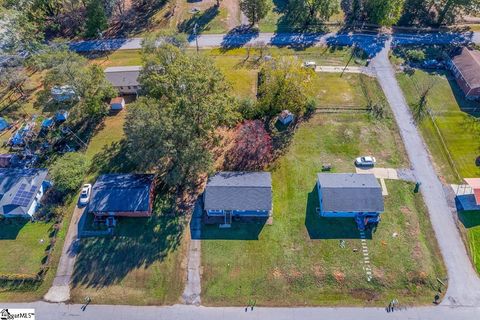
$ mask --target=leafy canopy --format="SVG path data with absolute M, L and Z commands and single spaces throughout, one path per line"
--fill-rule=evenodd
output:
M 88 162 L 84 154 L 74 152 L 76 153 L 67 153 L 56 161 L 50 170 L 50 175 L 54 184 L 55 188 L 62 193 L 68 193 L 74 191 L 79 187 L 88 168 Z

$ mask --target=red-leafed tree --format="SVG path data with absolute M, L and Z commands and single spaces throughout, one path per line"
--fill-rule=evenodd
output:
M 254 170 L 263 169 L 273 158 L 273 147 L 271 137 L 265 129 L 262 121 L 258 120 L 249 120 L 237 126 L 236 131 L 236 137 L 234 141 L 234 145 L 227 151 L 224 164 L 225 168 L 229 170 Z

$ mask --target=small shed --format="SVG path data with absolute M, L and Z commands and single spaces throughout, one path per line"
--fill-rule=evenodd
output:
M 123 97 L 116 97 L 112 99 L 111 98 L 110 105 L 111 110 L 122 110 L 125 106 L 125 101 Z
M 290 124 L 293 120 L 294 119 L 294 115 L 288 110 L 283 110 L 280 114 L 278 118 L 278 119 L 283 125 L 287 125 Z
M 64 110 L 60 110 L 56 113 L 55 117 L 55 121 L 58 122 L 63 122 L 67 120 L 68 118 L 68 111 Z
M 0 117 L 0 131 L 6 130 L 9 126 L 9 124 L 4 118 Z

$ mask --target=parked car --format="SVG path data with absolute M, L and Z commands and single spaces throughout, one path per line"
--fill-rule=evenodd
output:
M 79 199 L 79 205 L 84 206 L 88 204 L 90 200 L 91 194 L 92 185 L 90 184 L 85 184 L 82 188 L 82 190 Z
M 376 162 L 376 160 L 374 157 L 370 156 L 363 156 L 355 159 L 355 165 L 358 166 L 374 166 Z
M 443 69 L 444 67 L 444 66 L 443 62 L 433 59 L 429 60 L 426 60 L 422 62 L 421 67 L 427 69 Z
M 316 62 L 314 61 L 308 61 L 304 62 L 304 67 L 307 68 L 315 69 L 316 67 Z

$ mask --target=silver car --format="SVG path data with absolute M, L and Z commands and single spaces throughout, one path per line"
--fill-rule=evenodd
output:
M 83 184 L 82 190 L 80 194 L 79 200 L 79 204 L 80 206 L 84 206 L 88 204 L 90 200 L 92 185 L 90 184 L 85 184 L 84 186 Z
M 358 166 L 372 166 L 372 167 L 376 164 L 376 160 L 374 157 L 370 156 L 363 156 L 355 159 L 355 165 Z

